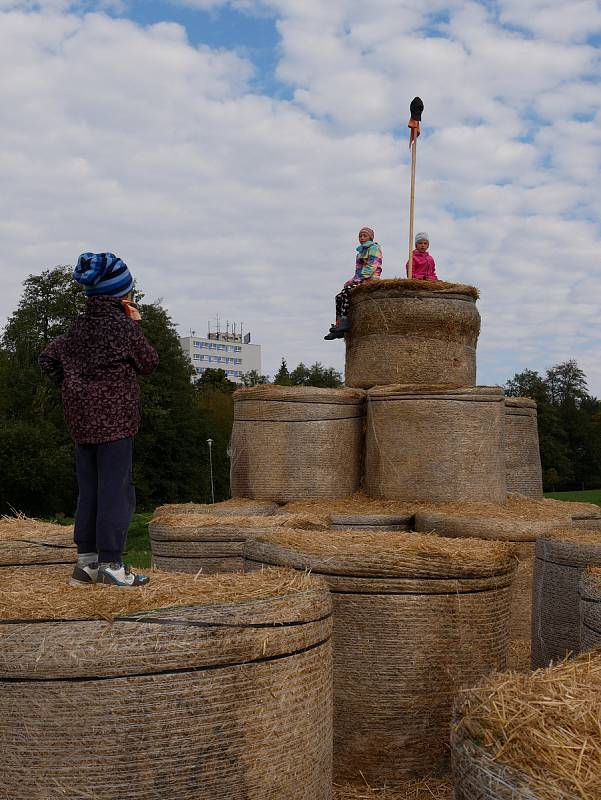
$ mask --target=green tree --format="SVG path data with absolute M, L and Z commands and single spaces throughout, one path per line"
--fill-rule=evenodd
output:
M 259 374 L 257 370 L 251 370 L 246 373 L 242 373 L 241 378 L 242 383 L 244 387 L 251 387 L 259 385 L 264 385 L 269 383 L 269 377 L 264 375 Z
M 281 363 L 278 371 L 274 377 L 273 382 L 274 384 L 288 386 L 292 384 L 290 373 L 288 369 L 286 361 L 284 357 L 282 357 Z
M 323 388 L 337 388 L 343 385 L 340 373 L 333 368 L 326 368 L 320 362 L 316 362 L 309 368 L 302 361 L 290 374 L 290 380 L 292 385 L 313 386 Z
M 225 370 L 209 368 L 204 371 L 196 382 L 197 388 L 202 391 L 206 390 L 211 391 L 215 391 L 228 393 L 232 393 L 236 390 L 237 385 L 228 379 Z

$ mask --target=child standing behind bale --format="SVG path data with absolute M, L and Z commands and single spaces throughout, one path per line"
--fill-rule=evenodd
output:
M 125 263 L 111 253 L 81 254 L 73 278 L 85 286 L 87 301 L 85 312 L 78 317 L 67 332 L 50 343 L 38 360 L 42 371 L 61 388 L 66 423 L 76 444 L 76 467 L 79 492 L 74 535 L 79 557 L 70 583 L 84 586 L 98 582 L 125 587 L 137 586 L 149 582 L 147 577 L 133 573 L 121 560 L 127 533 L 135 507 L 135 492 L 132 480 L 133 438 L 139 427 L 139 390 L 137 374 L 150 374 L 158 365 L 158 355 L 145 338 L 136 321 L 140 315 L 131 308 L 132 277 Z
M 324 339 L 329 340 L 343 337 L 350 327 L 348 317 L 351 293 L 357 286 L 367 280 L 376 279 L 380 277 L 382 270 L 382 253 L 380 245 L 374 241 L 375 234 L 372 228 L 364 227 L 358 232 L 359 244 L 357 248 L 355 275 L 345 283 L 343 289 L 335 298 L 336 310 L 336 321 Z

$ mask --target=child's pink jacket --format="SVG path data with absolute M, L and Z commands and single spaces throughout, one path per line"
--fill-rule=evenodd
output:
M 412 268 L 412 278 L 418 280 L 425 280 L 434 281 L 438 280 L 435 270 L 435 262 L 431 255 L 427 252 L 421 254 L 417 249 L 413 251 Z M 408 275 L 408 261 L 405 268 Z

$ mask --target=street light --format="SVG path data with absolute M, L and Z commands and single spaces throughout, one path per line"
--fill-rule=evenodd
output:
M 215 504 L 214 489 L 213 471 L 212 458 L 212 450 L 213 440 L 210 438 L 206 439 L 209 449 L 210 473 L 212 503 Z

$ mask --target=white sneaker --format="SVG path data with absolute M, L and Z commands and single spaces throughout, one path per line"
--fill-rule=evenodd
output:
M 129 566 L 122 563 L 101 563 L 98 568 L 97 579 L 97 583 L 102 584 L 113 585 L 125 588 L 147 585 L 150 581 L 150 577 L 133 572 Z

